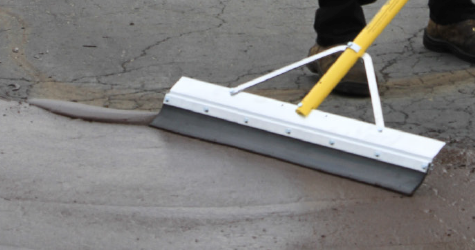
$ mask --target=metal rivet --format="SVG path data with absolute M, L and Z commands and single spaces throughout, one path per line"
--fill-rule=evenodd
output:
M 332 147 L 335 143 L 333 140 L 330 140 L 329 143 Z
M 249 122 L 249 121 L 246 117 L 244 120 L 245 125 L 246 124 L 250 123 Z
M 209 108 L 205 107 L 204 110 L 205 113 L 208 113 L 209 112 Z
M 290 135 L 291 134 L 291 130 L 290 129 L 286 129 L 286 131 L 285 132 Z
M 379 157 L 378 158 L 380 157 L 380 153 L 379 152 L 375 152 L 374 156 L 375 154 L 375 157 Z
M 165 102 L 169 103 L 167 102 L 171 101 L 167 98 L 165 100 Z

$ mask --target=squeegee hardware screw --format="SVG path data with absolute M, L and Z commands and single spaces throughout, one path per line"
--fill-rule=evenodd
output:
M 165 101 L 167 103 L 169 103 L 170 99 L 169 101 L 169 98 L 166 98 Z
M 335 143 L 335 141 L 331 140 L 330 139 L 329 143 L 332 147 Z
M 375 157 L 379 158 L 380 157 L 380 153 L 379 152 L 375 152 L 374 156 L 375 154 Z
M 285 130 L 286 134 L 290 135 L 291 134 L 291 130 L 289 129 L 287 129 Z
M 245 118 L 244 121 L 245 124 L 248 124 L 249 122 L 248 118 Z
M 205 113 L 208 113 L 209 112 L 209 108 L 205 107 L 204 110 Z

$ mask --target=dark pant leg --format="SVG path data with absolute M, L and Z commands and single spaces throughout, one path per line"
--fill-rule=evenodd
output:
M 317 34 L 317 44 L 324 46 L 328 46 L 345 43 L 353 40 L 365 26 L 366 23 L 363 11 L 358 0 L 319 0 L 319 8 L 316 12 L 314 27 Z M 365 0 L 366 4 L 372 0 Z
M 471 0 L 429 0 L 430 16 L 431 19 L 438 24 L 445 25 L 454 23 L 470 19 L 475 19 L 475 6 Z

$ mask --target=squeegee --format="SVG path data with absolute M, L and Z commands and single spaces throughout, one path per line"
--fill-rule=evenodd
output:
M 365 51 L 405 4 L 408 0 L 389 0 L 354 41 L 342 46 L 337 46 L 316 55 L 311 56 L 233 88 L 229 88 L 189 78 L 184 76 L 173 86 L 165 97 L 161 111 L 150 125 L 159 128 L 180 134 L 235 147 L 276 158 L 306 167 L 388 189 L 411 196 L 422 183 L 430 168 L 433 159 L 445 144 L 440 141 L 400 131 L 385 127 L 372 59 Z M 356 62 L 359 58 L 363 59 L 367 73 L 373 109 L 375 124 L 369 123 L 316 110 L 321 103 Z M 298 105 L 284 102 L 244 92 L 245 89 L 336 52 L 343 52 L 341 56 Z

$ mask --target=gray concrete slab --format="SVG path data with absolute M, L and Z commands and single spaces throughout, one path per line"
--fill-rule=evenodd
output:
M 304 57 L 315 40 L 312 24 L 317 1 L 263 1 L 255 3 L 217 0 L 177 1 L 155 0 L 125 1 L 52 1 L 3 0 L 0 7 L 0 97 L 9 101 L 0 100 L 0 249 L 391 249 L 474 249 L 475 245 L 474 171 L 475 167 L 473 115 L 474 71 L 471 65 L 448 55 L 426 51 L 421 41 L 428 14 L 425 0 L 410 1 L 369 50 L 375 62 L 376 72 L 382 81 L 382 100 L 387 126 L 445 141 L 449 144 L 436 159 L 434 169 L 414 197 L 402 197 L 397 194 L 239 150 L 178 136 L 143 126 L 87 122 L 55 115 L 27 104 L 28 98 L 50 98 L 118 109 L 158 111 L 165 93 L 183 75 L 227 86 L 233 86 Z M 305 69 L 299 69 L 252 89 L 252 92 L 292 102 L 298 102 L 318 79 Z M 323 110 L 371 122 L 372 116 L 369 100 L 332 95 L 321 105 Z M 369 19 L 384 2 L 364 7 Z

